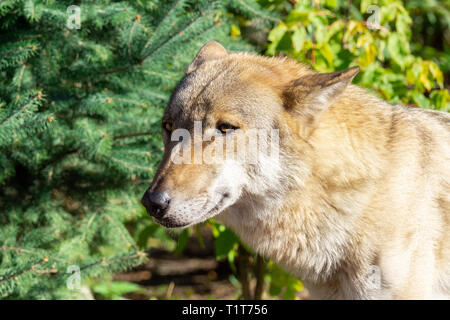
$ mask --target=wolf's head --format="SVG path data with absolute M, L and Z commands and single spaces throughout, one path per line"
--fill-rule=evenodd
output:
M 214 40 L 202 47 L 173 93 L 162 120 L 162 126 L 165 149 L 163 159 L 151 185 L 142 198 L 142 203 L 157 222 L 167 227 L 184 227 L 204 221 L 239 203 L 245 197 L 270 197 L 283 191 L 289 183 L 287 172 L 307 170 L 307 157 L 303 153 L 308 147 L 308 136 L 314 128 L 321 113 L 337 99 L 358 72 L 358 68 L 327 74 L 318 74 L 300 63 L 284 58 L 271 58 L 243 53 L 228 54 L 224 47 Z M 293 158 L 299 159 L 291 169 Z

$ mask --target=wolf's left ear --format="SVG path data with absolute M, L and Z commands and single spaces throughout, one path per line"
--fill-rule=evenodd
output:
M 227 56 L 227 52 L 225 48 L 219 43 L 215 41 L 210 41 L 204 45 L 199 51 L 194 59 L 189 66 L 186 72 L 187 74 L 193 71 L 206 61 L 218 59 L 222 58 Z
M 352 68 L 338 72 L 306 75 L 293 81 L 286 89 L 283 94 L 285 105 L 288 110 L 292 110 L 306 116 L 310 121 L 317 117 L 320 113 L 329 107 L 344 91 L 359 71 L 359 67 L 352 67 Z

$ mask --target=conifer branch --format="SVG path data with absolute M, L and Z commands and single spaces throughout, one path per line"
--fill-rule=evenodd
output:
M 108 259 L 103 258 L 99 259 L 92 263 L 80 267 L 80 271 L 86 270 L 94 267 L 100 265 L 106 266 L 110 266 L 115 264 L 121 261 L 126 261 L 138 258 L 138 259 L 142 259 L 147 257 L 147 253 L 140 251 L 133 251 L 125 255 L 121 255 L 121 256 Z
M 145 55 L 141 57 L 140 62 L 115 69 L 102 72 L 106 75 L 114 73 L 119 73 L 127 71 L 132 67 L 139 64 L 143 64 L 145 60 L 157 53 L 161 49 L 168 43 L 173 41 L 184 32 L 197 21 L 202 18 L 206 16 L 203 11 L 200 13 L 185 26 L 182 29 L 185 31 L 178 30 L 173 37 L 169 37 L 165 40 L 158 46 L 152 51 Z M 211 6 L 217 2 L 217 0 L 213 0 L 204 11 L 207 12 L 211 7 Z M 202 34 L 209 30 L 214 28 L 214 25 L 209 28 L 201 33 Z M 140 52 L 143 53 L 144 49 Z M 152 39 L 150 37 L 149 41 Z
M 40 254 L 34 251 L 25 249 L 18 247 L 14 247 L 2 246 L 1 248 L 0 246 L 0 251 L 14 251 L 22 253 L 23 253 L 31 254 L 36 255 Z
M 155 29 L 153 33 L 153 34 L 157 34 L 157 33 L 162 25 L 164 24 L 168 16 L 173 12 L 180 2 L 180 0 L 177 0 L 167 12 L 158 25 Z M 153 36 L 151 36 L 146 43 L 141 51 L 141 57 L 145 50 L 150 44 L 153 38 Z
M 126 168 L 129 167 L 130 167 L 144 171 L 148 171 L 147 172 L 152 170 L 152 168 L 140 166 L 129 162 L 126 162 L 124 161 L 111 156 L 105 156 L 105 158 L 117 163 Z
M 152 133 L 150 132 L 139 132 L 137 133 L 133 133 L 124 135 L 116 136 L 112 139 L 116 140 L 128 138 L 133 137 L 141 136 L 145 136 L 152 135 Z
M 127 71 L 132 65 L 129 65 L 115 69 L 102 72 L 104 73 L 102 74 L 108 75 L 110 74 L 123 72 Z
M 118 226 L 115 222 L 115 220 L 111 218 L 108 214 L 105 214 L 103 215 L 104 219 L 108 220 L 108 222 L 112 224 L 121 236 L 124 241 L 126 242 L 128 247 L 133 247 L 137 252 L 138 248 L 137 246 L 134 242 L 130 241 L 129 237 L 126 237 L 123 232 L 123 229 Z
M 27 267 L 22 269 L 17 272 L 7 275 L 0 275 L 0 283 L 5 282 L 7 282 L 13 280 L 18 280 L 18 277 L 22 276 L 24 274 L 33 270 L 38 266 L 44 262 L 47 262 L 42 259 L 37 262 L 32 263 L 32 264 Z
M 23 64 L 21 69 L 20 72 L 20 73 L 17 86 L 17 93 L 16 100 L 18 101 L 20 98 L 20 93 L 22 82 L 24 71 L 26 66 L 27 65 Z
M 136 25 L 138 22 L 139 21 L 135 20 L 130 31 L 128 39 L 128 57 L 130 61 L 131 59 L 131 42 L 134 30 L 136 26 Z
M 83 231 L 83 233 L 81 237 L 79 242 L 80 242 L 84 241 L 86 236 L 87 232 L 89 229 L 92 223 L 97 215 L 97 213 L 94 213 L 91 218 L 90 218 L 86 227 Z
M 253 8 L 246 3 L 245 1 L 241 0 L 234 0 L 238 2 L 239 2 L 240 5 L 250 12 L 255 16 L 258 16 L 264 19 L 266 19 L 273 22 L 278 23 L 282 22 L 280 19 L 274 18 L 268 15 L 263 14 L 261 11 L 258 11 Z
M 135 72 L 138 72 L 148 74 L 159 76 L 159 77 L 164 78 L 171 80 L 176 81 L 180 78 L 179 77 L 175 78 L 176 77 L 172 77 L 166 74 L 160 73 L 154 71 L 146 70 L 139 70 Z M 180 72 L 181 73 L 178 73 L 180 77 L 184 74 Z
M 170 37 L 163 42 L 156 48 L 152 51 L 142 57 L 142 61 L 143 61 L 152 56 L 156 53 L 169 42 L 174 41 L 175 38 L 180 35 L 181 30 L 178 30 L 173 37 Z M 183 28 L 184 32 L 197 21 L 207 15 L 204 12 L 210 11 L 209 10 L 212 6 L 214 4 L 218 1 L 214 0 L 210 2 L 210 3 L 204 11 L 202 11 Z

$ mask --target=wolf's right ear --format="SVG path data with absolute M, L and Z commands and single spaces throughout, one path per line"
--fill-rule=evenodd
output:
M 205 44 L 199 51 L 194 59 L 189 66 L 186 72 L 187 74 L 193 71 L 206 61 L 218 59 L 225 57 L 228 54 L 225 48 L 219 43 L 213 40 Z
M 283 98 L 285 107 L 295 113 L 303 115 L 309 123 L 318 118 L 322 112 L 328 108 L 344 91 L 359 71 L 359 67 L 355 67 L 338 72 L 326 73 L 317 73 L 306 75 L 293 81 L 283 92 Z

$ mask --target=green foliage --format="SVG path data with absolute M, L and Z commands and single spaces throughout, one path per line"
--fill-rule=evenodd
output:
M 233 232 L 221 225 L 212 225 L 213 234 L 215 238 L 215 253 L 217 260 L 226 257 L 232 262 L 237 253 L 236 252 L 237 247 L 239 244 L 239 240 L 237 236 Z
M 177 246 L 175 250 L 174 251 L 175 254 L 180 254 L 185 248 L 188 242 L 190 234 L 190 229 L 184 229 L 179 235 L 178 237 Z
M 164 249 L 170 251 L 174 251 L 177 246 L 177 241 L 174 240 L 173 237 L 168 234 L 164 228 L 159 225 L 155 223 L 150 219 L 148 219 L 148 215 L 145 209 L 141 209 L 141 213 L 140 217 L 132 221 L 131 225 L 133 230 L 133 235 L 136 242 L 140 249 L 144 250 L 150 248 L 157 248 Z
M 283 270 L 272 262 L 269 262 L 267 267 L 266 280 L 269 284 L 269 292 L 271 296 L 278 296 L 285 300 L 295 300 L 297 292 L 302 291 L 304 288 L 303 283 L 298 279 Z
M 441 70 L 445 73 L 448 81 L 450 74 L 450 2 L 446 1 L 426 0 L 428 1 L 416 0 L 410 0 L 405 2 L 406 8 L 411 16 L 413 22 L 411 26 L 412 38 L 412 49 L 415 54 L 436 62 Z
M 163 241 L 168 237 L 160 227 L 155 227 L 148 217 L 144 218 L 139 198 L 150 182 L 161 155 L 160 118 L 171 91 L 200 47 L 211 38 L 221 41 L 230 49 L 251 50 L 250 46 L 231 38 L 227 12 L 231 7 L 245 14 L 263 14 L 258 6 L 241 1 L 108 1 L 76 1 L 81 10 L 81 29 L 67 29 L 67 9 L 74 1 L 12 0 L 0 3 L 0 166 L 0 296 L 7 298 L 63 298 L 75 295 L 64 285 L 71 274 L 66 271 L 71 264 L 79 267 L 82 279 L 97 277 L 134 266 L 144 261 L 146 255 L 141 251 L 149 245 L 149 237 Z M 115 287 L 110 295 L 99 285 L 96 290 L 111 298 L 120 294 Z M 137 226 L 137 244 L 125 227 Z
M 92 287 L 92 291 L 96 294 L 100 296 L 104 299 L 113 300 L 124 300 L 123 294 L 138 292 L 142 291 L 139 285 L 134 283 L 121 281 L 102 281 L 95 283 Z
M 283 52 L 294 58 L 310 64 L 317 70 L 322 72 L 340 70 L 356 65 L 361 66 L 361 72 L 356 79 L 357 83 L 371 90 L 393 103 L 415 104 L 421 107 L 450 111 L 450 95 L 444 87 L 444 75 L 435 62 L 423 59 L 420 55 L 414 55 L 410 47 L 412 35 L 411 30 L 412 20 L 402 1 L 388 1 L 380 0 L 375 7 L 369 1 L 352 1 L 350 8 L 345 1 L 323 1 L 313 6 L 310 1 L 301 1 L 289 11 L 283 21 L 273 28 L 269 34 L 270 43 L 267 49 L 267 54 L 272 55 Z

